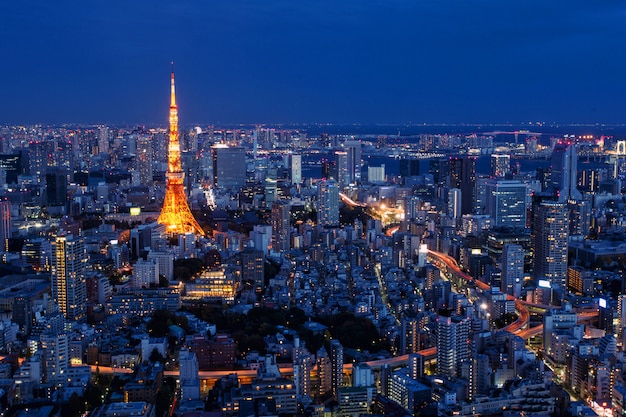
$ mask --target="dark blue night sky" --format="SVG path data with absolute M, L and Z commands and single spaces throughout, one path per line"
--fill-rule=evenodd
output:
M 0 2 L 0 75 L 4 83 L 0 103 L 0 123 L 167 123 L 170 60 L 175 60 L 181 123 L 413 123 L 514 122 L 538 121 L 626 123 L 626 2 L 621 1 L 385 0 L 314 0 L 214 1 L 155 0 L 9 1 Z

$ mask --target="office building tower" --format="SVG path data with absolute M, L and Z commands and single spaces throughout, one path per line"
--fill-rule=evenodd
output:
M 50 141 L 36 141 L 29 143 L 30 171 L 31 175 L 39 180 L 39 179 L 43 177 L 47 171 L 49 166 L 54 166 L 54 161 L 53 156 L 55 155 L 54 150 L 54 143 Z M 9 181 L 8 174 L 7 176 L 7 182 Z
M 458 188 L 462 191 L 461 214 L 469 214 L 473 213 L 476 181 L 475 164 L 475 158 L 469 157 L 451 157 L 449 161 L 449 186 L 452 188 Z
M 263 251 L 255 248 L 253 244 L 249 244 L 241 253 L 242 269 L 242 273 L 241 277 L 243 282 L 249 282 L 254 284 L 256 288 L 264 288 L 264 270 L 265 256 Z
M 403 180 L 407 178 L 412 176 L 416 176 L 420 175 L 420 159 L 404 158 L 399 161 L 399 173 Z
M 17 184 L 18 180 L 18 176 L 24 173 L 25 162 L 23 159 L 22 153 L 18 153 L 14 154 L 4 154 L 0 155 L 0 169 L 5 175 L 5 184 Z M 27 154 L 29 152 L 24 152 Z
M 1 251 L 9 251 L 9 240 L 12 236 L 12 227 L 11 208 L 11 204 L 8 200 L 0 201 L 0 239 Z
M 225 145 L 215 145 L 213 148 L 213 159 L 214 185 L 219 188 L 238 189 L 242 188 L 246 182 L 246 153 L 244 148 L 234 147 L 229 147 Z
M 330 345 L 330 355 L 329 355 L 331 363 L 331 383 L 333 396 L 337 401 L 338 397 L 338 392 L 339 388 L 343 386 L 343 374 L 344 358 L 343 347 L 338 339 L 332 339 Z
M 381 184 L 385 183 L 386 179 L 385 168 L 385 163 L 380 166 L 368 166 L 367 173 L 368 171 L 368 182 L 372 184 Z
M 559 330 L 564 331 L 573 329 L 577 324 L 577 314 L 571 310 L 571 304 L 565 303 L 562 310 L 552 310 L 548 309 L 544 315 L 543 320 L 543 333 L 544 353 L 551 356 L 553 355 L 553 345 L 552 341 L 554 332 Z
M 291 163 L 291 180 L 292 184 L 302 184 L 302 155 L 298 154 L 292 154 L 290 159 Z
M 405 205 L 405 220 L 413 220 L 417 218 L 418 214 L 421 209 L 421 201 L 419 197 L 415 196 L 411 196 L 407 198 Z
M 578 183 L 577 176 L 577 158 L 576 145 L 572 143 L 564 141 L 559 141 L 555 146 L 552 154 L 551 165 L 551 179 L 552 189 L 557 193 L 559 202 L 565 202 L 571 199 L 578 200 L 583 199 L 581 194 L 577 188 Z
M 501 180 L 491 179 L 486 182 L 486 200 L 485 213 L 491 217 L 493 227 L 501 227 L 526 228 L 526 217 L 527 213 L 526 202 L 527 187 L 525 183 L 517 181 Z
M 483 396 L 488 394 L 489 389 L 491 385 L 490 380 L 491 376 L 491 372 L 488 355 L 483 354 L 479 354 L 469 359 L 469 377 L 468 379 L 470 384 L 469 389 L 469 399 L 475 399 L 477 395 Z
M 462 191 L 458 188 L 452 188 L 448 190 L 448 217 L 454 219 L 458 221 L 461 217 L 462 195 Z
M 170 281 L 173 279 L 173 270 L 174 256 L 171 252 L 163 251 L 157 251 L 151 250 L 147 256 L 147 260 L 150 261 L 154 260 L 158 264 L 158 268 L 159 274 L 163 276 Z
M 139 184 L 145 186 L 153 186 L 153 151 L 152 138 L 149 136 L 140 136 L 137 140 L 136 170 L 139 172 Z
M 349 183 L 353 183 L 361 181 L 361 154 L 362 152 L 361 143 L 357 141 L 346 141 L 343 147 L 348 153 L 348 158 L 347 167 L 348 173 Z
M 12 321 L 16 323 L 19 327 L 20 332 L 27 335 L 29 334 L 33 323 L 33 306 L 31 297 L 27 295 L 20 295 L 15 297 L 14 297 L 12 305 Z
M 504 154 L 491 154 L 491 176 L 495 178 L 502 178 L 511 171 L 510 166 L 510 155 Z
M 625 346 L 624 341 L 625 334 L 624 329 L 626 326 L 626 295 L 620 294 L 618 297 L 617 309 L 618 319 L 617 333 L 618 337 L 618 344 L 623 347 Z
M 67 195 L 67 177 L 64 172 L 52 170 L 45 174 L 46 182 L 46 196 L 48 211 L 57 214 L 64 214 L 66 210 L 66 205 L 68 200 Z
M 567 275 L 568 259 L 568 231 L 569 227 L 568 214 L 565 204 L 548 201 L 543 201 L 537 205 L 534 211 L 533 232 L 534 251 L 533 270 L 533 277 L 540 280 L 548 280 L 553 287 L 558 286 L 565 288 Z
M 177 234 L 191 232 L 204 235 L 204 232 L 197 222 L 190 210 L 187 200 L 184 188 L 184 173 L 182 168 L 178 124 L 178 110 L 176 102 L 174 73 L 172 68 L 171 78 L 169 126 L 170 125 L 168 149 L 168 166 L 166 175 L 167 179 L 166 191 L 162 208 L 158 219 L 158 223 L 165 225 L 169 234 Z
M 47 331 L 40 336 L 41 345 L 45 358 L 45 364 L 46 382 L 54 384 L 66 384 L 68 377 L 67 375 L 69 367 L 69 344 L 68 335 L 64 332 Z
M 457 315 L 452 315 L 452 310 L 441 310 L 436 322 L 437 334 L 437 373 L 448 376 L 457 377 L 461 375 L 461 367 L 463 363 L 468 361 L 470 356 L 470 342 L 469 333 L 471 326 L 471 318 Z
M 271 225 L 255 225 L 252 232 L 250 234 L 250 239 L 253 243 L 255 248 L 262 251 L 267 255 L 272 244 L 273 240 L 273 231 Z
M 591 224 L 591 200 L 584 198 L 580 200 L 575 200 L 571 199 L 567 201 L 567 206 L 569 214 L 569 232 L 570 236 L 579 236 L 586 237 L 590 234 Z
M 109 131 L 108 127 L 104 126 L 102 126 L 98 128 L 98 153 L 108 153 L 109 151 Z
M 320 226 L 339 226 L 339 189 L 336 182 L 333 180 L 320 180 L 317 185 L 318 188 L 317 193 L 317 221 Z
M 266 177 L 264 187 L 264 195 L 265 205 L 267 208 L 271 208 L 273 204 L 278 198 L 278 184 L 276 179 L 268 177 Z
M 334 176 L 340 187 L 344 187 L 350 183 L 351 177 L 349 174 L 348 165 L 348 152 L 342 151 L 335 151 L 335 167 L 336 171 Z
M 61 312 L 68 321 L 81 321 L 86 319 L 86 300 L 87 296 L 86 291 L 85 269 L 88 258 L 85 248 L 84 238 L 71 235 L 58 235 L 52 243 L 52 296 L 53 300 L 59 307 Z
M 290 205 L 286 202 L 275 202 L 272 206 L 271 216 L 272 236 L 272 250 L 276 252 L 285 252 L 290 250 L 290 232 L 291 228 L 290 223 Z
M 503 293 L 517 297 L 520 295 L 522 285 L 524 277 L 524 250 L 522 246 L 515 244 L 506 243 L 503 247 L 500 263 L 500 268 L 502 272 L 502 284 L 501 289 Z
M 159 270 L 157 261 L 153 259 L 147 260 L 139 259 L 137 263 L 134 264 L 133 269 L 132 285 L 136 288 L 150 288 L 151 286 L 155 286 L 159 284 Z
M 435 185 L 441 187 L 445 186 L 448 184 L 450 169 L 450 163 L 448 157 L 437 157 L 429 160 L 429 173 L 433 176 L 433 180 Z

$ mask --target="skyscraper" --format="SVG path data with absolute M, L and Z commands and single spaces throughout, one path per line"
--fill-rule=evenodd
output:
M 66 205 L 68 200 L 67 195 L 67 176 L 63 171 L 55 170 L 51 170 L 45 174 L 46 182 L 46 197 L 48 210 L 57 214 L 64 214 L 66 210 Z
M 461 189 L 462 194 L 461 211 L 461 215 L 473 213 L 474 205 L 474 194 L 476 183 L 475 162 L 475 158 L 467 157 L 450 157 L 449 186 L 452 188 L 457 188 Z
M 491 154 L 491 176 L 497 178 L 503 178 L 506 174 L 510 172 L 510 155 L 506 154 Z
M 292 184 L 302 184 L 302 155 L 298 154 L 292 154 L 290 159 L 291 163 L 291 180 Z
M 579 200 L 583 198 L 577 187 L 577 154 L 575 144 L 565 141 L 559 141 L 555 146 L 552 154 L 551 177 L 552 188 L 557 193 L 559 202 L 565 202 L 570 199 Z
M 290 250 L 290 205 L 286 202 L 275 202 L 272 206 L 271 216 L 272 234 L 272 250 L 276 252 L 285 252 Z
M 441 310 L 437 320 L 437 373 L 454 377 L 460 376 L 462 364 L 470 359 L 470 344 L 469 331 L 471 327 L 471 321 L 469 317 L 464 317 L 452 314 L 452 310 Z
M 340 187 L 347 185 L 351 182 L 351 178 L 348 166 L 348 159 L 349 155 L 348 152 L 342 151 L 335 151 L 336 173 L 335 177 Z
M 330 345 L 331 376 L 331 381 L 333 396 L 337 401 L 338 397 L 338 392 L 339 388 L 343 385 L 343 369 L 344 363 L 343 352 L 343 348 L 341 344 L 338 339 L 332 339 Z
M 88 259 L 85 248 L 84 238 L 71 235 L 58 235 L 52 243 L 52 294 L 53 300 L 59 307 L 66 319 L 70 321 L 83 321 L 86 317 L 86 312 L 87 308 L 86 303 L 87 297 L 86 290 L 85 267 Z
M 65 332 L 57 333 L 51 330 L 42 334 L 40 338 L 42 348 L 44 351 L 45 359 L 46 379 L 48 383 L 59 384 L 67 384 L 67 374 L 69 366 L 69 343 L 68 336 Z
M 317 183 L 318 188 L 317 193 L 317 221 L 319 225 L 326 226 L 339 226 L 339 190 L 335 181 L 333 180 L 322 180 Z
M 246 154 L 245 149 L 237 147 L 229 147 L 225 145 L 217 145 L 213 147 L 213 159 L 214 181 L 214 186 L 222 188 L 233 188 L 238 189 L 244 186 L 246 181 Z
M 98 135 L 98 153 L 108 153 L 109 151 L 109 130 L 107 126 L 101 126 L 97 129 L 99 130 Z
M 162 209 L 158 219 L 158 223 L 166 225 L 168 233 L 175 234 L 182 234 L 191 232 L 204 235 L 204 232 L 197 222 L 190 210 L 186 197 L 184 189 L 184 173 L 182 169 L 178 125 L 178 113 L 176 101 L 174 72 L 172 67 L 171 80 L 170 109 L 169 121 L 170 125 L 168 152 L 167 187 Z
M 357 141 L 346 141 L 344 144 L 344 148 L 348 153 L 348 157 L 347 166 L 349 182 L 352 183 L 360 181 L 361 177 L 361 143 Z
M 521 245 L 507 243 L 503 247 L 500 266 L 502 273 L 502 283 L 501 288 L 502 292 L 516 297 L 519 296 L 524 276 L 524 250 Z
M 146 186 L 151 186 L 153 183 L 153 153 L 152 138 L 148 136 L 141 136 L 137 139 L 136 150 L 137 153 L 136 158 L 136 168 L 139 174 L 139 184 Z
M 526 228 L 526 184 L 518 181 L 502 180 L 491 179 L 486 182 L 486 200 L 485 213 L 491 216 L 493 227 L 507 227 Z
M 533 276 L 537 279 L 548 280 L 552 286 L 560 286 L 565 288 L 567 275 L 568 257 L 568 212 L 564 203 L 545 201 L 536 206 L 534 216 L 533 238 L 534 244 Z
M 408 158 L 404 157 L 399 162 L 399 171 L 400 175 L 404 180 L 408 177 L 420 175 L 420 160 L 418 159 Z
M 461 215 L 462 195 L 462 191 L 458 188 L 450 188 L 448 191 L 448 217 L 454 219 L 458 221 L 460 219 Z
M 0 202 L 0 239 L 1 251 L 8 251 L 9 247 L 9 240 L 12 235 L 12 233 L 11 202 L 4 200 Z

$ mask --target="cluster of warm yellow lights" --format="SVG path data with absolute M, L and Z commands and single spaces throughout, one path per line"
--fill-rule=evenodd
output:
M 184 188 L 184 176 L 180 156 L 180 148 L 178 126 L 178 111 L 176 101 L 174 72 L 172 68 L 171 79 L 171 89 L 169 121 L 170 127 L 168 149 L 168 167 L 166 192 L 162 209 L 158 219 L 158 223 L 166 225 L 168 233 L 177 234 L 192 233 L 204 235 L 204 232 L 193 216 L 188 205 Z

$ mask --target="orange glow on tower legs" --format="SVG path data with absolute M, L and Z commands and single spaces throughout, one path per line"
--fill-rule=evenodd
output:
M 204 235 L 204 232 L 197 222 L 190 210 L 186 197 L 184 187 L 184 175 L 181 162 L 178 123 L 178 110 L 176 102 L 175 87 L 175 79 L 172 65 L 171 81 L 170 104 L 169 121 L 170 127 L 168 149 L 168 166 L 166 192 L 162 209 L 158 219 L 158 223 L 166 225 L 168 233 L 177 234 L 192 233 Z

